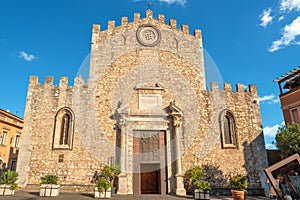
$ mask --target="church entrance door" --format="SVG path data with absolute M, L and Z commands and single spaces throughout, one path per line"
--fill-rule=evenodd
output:
M 152 130 L 134 130 L 133 139 L 133 170 L 133 194 L 167 194 L 167 187 L 166 154 L 166 149 L 165 145 L 166 135 L 166 131 Z
M 159 169 L 159 164 L 141 164 L 141 172 L 140 176 L 141 180 L 141 194 L 159 194 Z

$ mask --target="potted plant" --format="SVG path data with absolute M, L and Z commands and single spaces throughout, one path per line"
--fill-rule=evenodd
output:
M 0 196 L 5 195 L 11 195 L 15 193 L 15 189 L 17 188 L 17 184 L 15 182 L 17 181 L 18 173 L 14 171 L 7 171 L 2 174 L 0 182 Z
M 107 180 L 103 178 L 100 178 L 97 183 L 95 190 L 95 198 L 111 198 L 111 193 L 110 189 L 111 187 L 111 183 Z
M 111 166 L 105 165 L 102 170 L 102 176 L 107 180 L 110 182 L 112 189 L 112 194 L 115 194 L 115 186 L 114 188 L 115 184 L 114 185 L 115 181 L 115 180 L 121 172 L 121 171 L 118 166 Z
M 40 192 L 40 196 L 45 196 L 50 197 L 59 196 L 60 185 L 58 184 L 57 183 L 57 179 L 58 179 L 56 175 L 46 175 L 42 177 L 41 178 L 41 183 Z
M 196 167 L 190 169 L 186 171 L 185 176 L 187 183 L 187 189 L 191 190 L 195 193 L 194 194 L 195 199 L 203 200 L 206 199 L 210 199 L 210 195 L 211 187 L 209 182 L 205 181 L 202 180 L 203 173 L 201 168 L 200 166 L 196 166 Z
M 197 180 L 197 182 L 196 180 L 194 184 L 195 192 L 195 199 L 198 200 L 208 200 L 210 199 L 210 195 L 211 187 L 209 182 L 205 181 L 203 181 Z
M 231 191 L 233 198 L 233 200 L 244 200 L 246 195 L 246 191 L 247 187 L 248 187 L 246 178 L 238 175 L 239 176 L 237 176 L 230 178 L 230 186 L 232 190 Z
M 195 166 L 197 167 L 194 167 L 186 171 L 185 175 L 187 191 L 188 191 L 192 192 L 194 189 L 194 183 L 197 181 L 202 179 L 203 174 L 202 170 L 200 166 Z

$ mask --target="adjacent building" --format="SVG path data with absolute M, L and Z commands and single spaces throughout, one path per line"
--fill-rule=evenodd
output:
M 16 169 L 18 157 L 19 149 L 19 144 L 21 136 L 21 132 L 23 127 L 23 119 L 11 113 L 4 110 L 0 109 L 0 173 L 1 173 L 6 170 L 11 170 L 15 171 Z
M 98 24 L 93 25 L 89 77 L 86 82 L 80 77 L 75 77 L 73 86 L 68 85 L 68 77 L 61 77 L 58 85 L 53 85 L 53 77 L 47 77 L 42 85 L 36 76 L 30 77 L 25 114 L 25 122 L 20 150 L 20 159 L 18 167 L 20 186 L 39 185 L 40 177 L 46 174 L 55 174 L 59 176 L 59 182 L 65 187 L 93 188 L 91 181 L 95 173 L 100 171 L 104 164 L 120 166 L 122 172 L 118 179 L 117 194 L 174 194 L 185 195 L 184 176 L 185 171 L 198 165 L 203 168 L 205 179 L 211 183 L 215 190 L 229 189 L 229 178 L 238 174 L 248 176 L 249 192 L 262 193 L 266 181 L 263 169 L 267 166 L 267 162 L 257 90 L 255 85 L 249 85 L 247 89 L 241 84 L 237 84 L 235 90 L 229 82 L 220 87 L 217 83 L 208 83 L 211 89 L 207 89 L 205 71 L 201 30 L 196 30 L 190 35 L 188 24 L 179 29 L 175 20 L 171 19 L 169 24 L 165 23 L 164 14 L 154 18 L 151 10 L 147 10 L 145 19 L 135 12 L 133 22 L 128 22 L 128 17 L 123 17 L 120 26 L 115 26 L 115 21 L 109 21 L 107 30 L 101 31 Z
M 285 124 L 287 124 L 295 122 L 300 122 L 300 67 L 298 67 L 283 75 L 273 82 L 277 82 L 279 87 L 280 93 L 279 98 L 280 96 L 281 108 L 283 113 Z

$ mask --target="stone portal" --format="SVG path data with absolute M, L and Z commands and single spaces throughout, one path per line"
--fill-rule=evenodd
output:
M 180 137 L 181 111 L 172 102 L 167 108 L 162 108 L 162 94 L 164 90 L 161 86 L 155 87 L 136 87 L 138 108 L 137 112 L 130 112 L 128 105 L 117 110 L 117 123 L 120 130 L 120 164 L 122 173 L 119 178 L 119 194 L 166 194 L 172 192 L 178 194 L 185 194 L 182 177 L 180 154 Z

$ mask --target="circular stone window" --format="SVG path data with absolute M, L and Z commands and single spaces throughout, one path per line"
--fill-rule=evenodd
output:
M 141 26 L 137 31 L 137 39 L 139 43 L 145 46 L 151 47 L 157 45 L 160 41 L 161 38 L 160 31 L 156 28 L 152 26 Z

